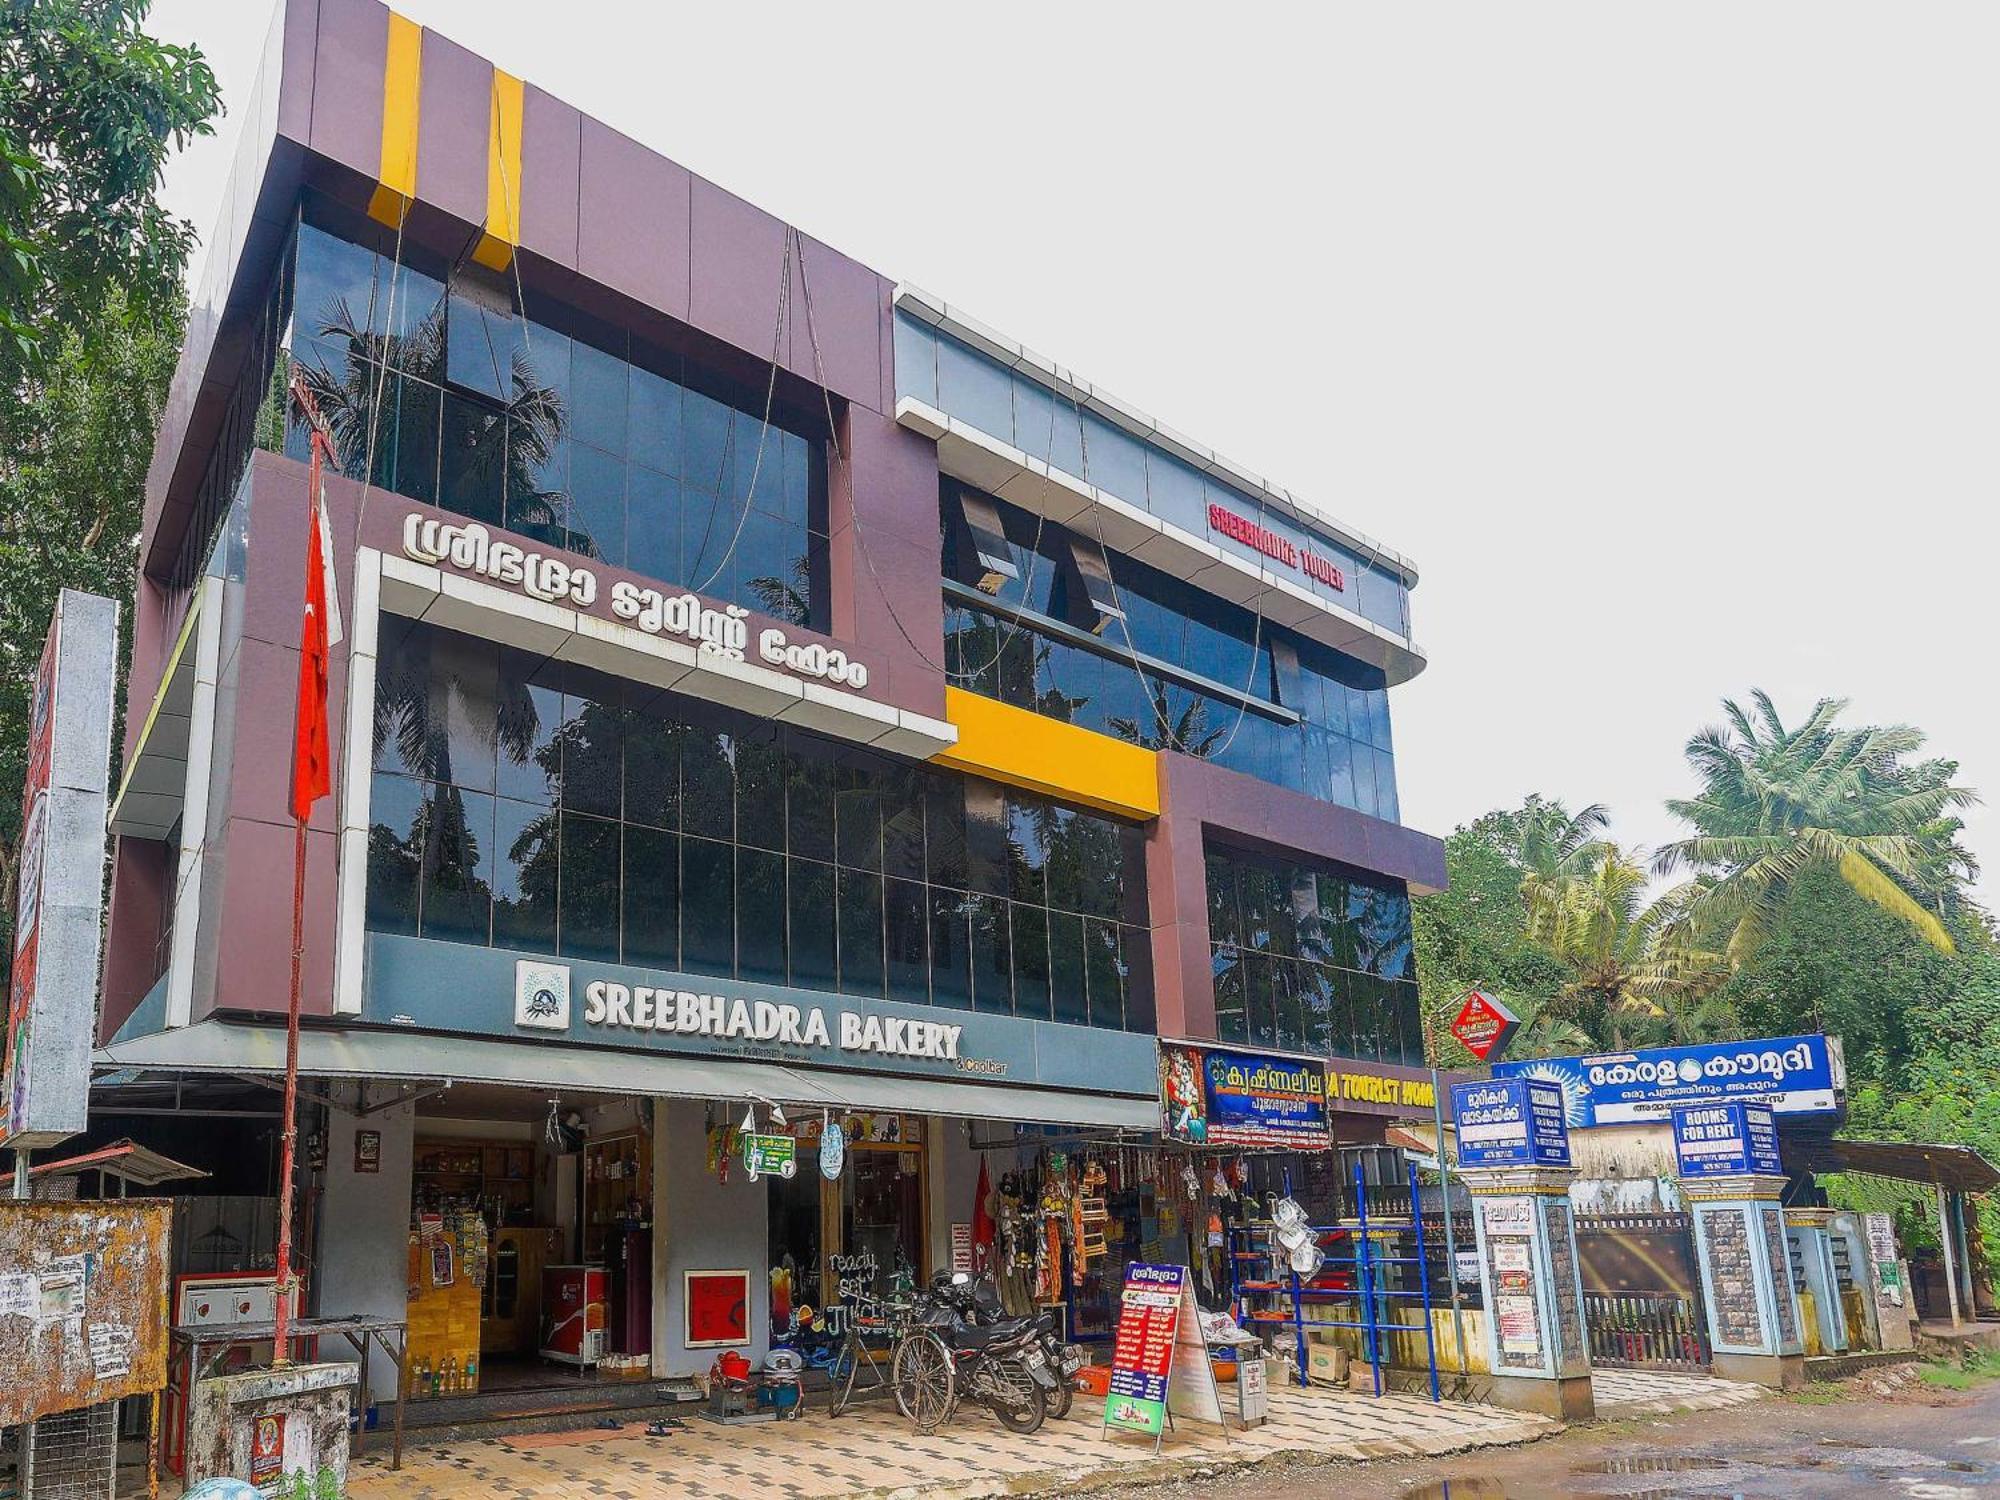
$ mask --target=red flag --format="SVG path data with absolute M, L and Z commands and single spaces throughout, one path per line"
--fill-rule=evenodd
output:
M 337 596 L 333 579 L 330 533 L 320 486 L 320 441 L 314 437 L 309 484 L 311 492 L 295 728 L 292 805 L 295 821 L 306 822 L 315 801 L 331 791 L 331 764 L 328 707 L 328 670 L 331 646 L 341 638 Z
M 996 1224 L 990 1208 L 991 1190 L 986 1160 L 982 1154 L 972 1219 L 973 1265 L 975 1273 L 986 1274 L 996 1271 Z

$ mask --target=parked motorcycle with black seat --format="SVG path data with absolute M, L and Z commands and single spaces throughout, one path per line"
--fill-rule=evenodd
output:
M 1070 1413 L 1074 1395 L 1074 1378 L 1084 1363 L 1084 1353 L 1080 1345 L 1065 1344 L 1060 1337 L 1060 1317 L 1054 1310 L 1046 1310 L 1025 1321 L 1031 1321 L 1043 1359 L 1054 1379 L 1044 1383 L 1049 1416 L 1060 1421 Z M 969 1324 L 991 1326 L 1007 1321 L 996 1285 L 989 1279 L 974 1280 L 960 1272 L 946 1281 L 941 1272 L 933 1283 Z
M 1005 1427 L 1027 1435 L 1039 1429 L 1045 1420 L 1052 1392 L 1061 1382 L 1046 1358 L 1036 1318 L 978 1322 L 968 1276 L 939 1273 L 921 1303 L 916 1322 L 948 1351 L 952 1366 L 952 1405 L 969 1394 L 988 1406 Z

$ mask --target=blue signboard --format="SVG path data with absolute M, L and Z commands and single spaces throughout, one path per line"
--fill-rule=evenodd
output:
M 1323 1061 L 1162 1043 L 1160 1049 L 1162 1128 L 1168 1138 L 1193 1144 L 1260 1149 L 1329 1150 L 1332 1145 L 1326 1099 L 1326 1068 Z
M 1624 1123 L 1664 1123 L 1674 1105 L 1734 1099 L 1764 1102 L 1778 1115 L 1837 1114 L 1843 1103 L 1845 1072 L 1838 1038 L 1818 1034 L 1737 1042 L 1643 1049 L 1631 1052 L 1498 1063 L 1494 1068 L 1494 1078 L 1536 1078 L 1554 1082 L 1563 1089 L 1571 1128 Z
M 1454 1084 L 1452 1092 L 1459 1166 L 1567 1166 L 1571 1161 L 1565 1108 L 1560 1088 L 1542 1081 L 1514 1078 Z
M 1672 1113 L 1677 1161 L 1682 1177 L 1695 1177 L 1752 1173 L 1782 1174 L 1774 1114 L 1767 1105 L 1740 1101 L 1677 1106 Z

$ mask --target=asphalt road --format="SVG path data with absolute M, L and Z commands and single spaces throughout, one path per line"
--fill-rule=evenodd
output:
M 1195 1495 L 1223 1500 L 1301 1500 L 1334 1495 L 1344 1500 L 1674 1500 L 1713 1497 L 1810 1497 L 1823 1500 L 2000 1500 L 2000 1381 L 1959 1393 L 1877 1374 L 1834 1389 L 1816 1387 L 1803 1398 L 1777 1398 L 1715 1412 L 1691 1413 L 1655 1421 L 1590 1425 L 1529 1446 L 1440 1459 L 1268 1469 L 1133 1492 L 1151 1499 Z

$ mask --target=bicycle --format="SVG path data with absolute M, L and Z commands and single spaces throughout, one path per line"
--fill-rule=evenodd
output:
M 903 1400 L 881 1368 L 886 1362 L 893 1371 L 895 1356 L 909 1332 L 912 1309 L 907 1303 L 890 1303 L 882 1316 L 852 1316 L 827 1367 L 830 1391 L 829 1416 L 838 1417 L 853 1404 L 864 1366 L 869 1374 L 865 1388 L 872 1392 L 886 1390 L 898 1396 L 899 1410 Z M 864 1340 L 870 1337 L 889 1339 L 889 1346 L 881 1351 L 871 1350 Z

